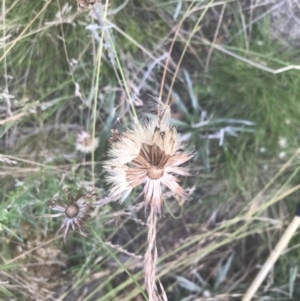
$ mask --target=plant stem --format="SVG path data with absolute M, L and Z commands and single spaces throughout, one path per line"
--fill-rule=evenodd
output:
M 155 206 L 151 205 L 150 208 L 150 213 L 147 222 L 148 226 L 147 247 L 145 255 L 145 283 L 146 289 L 148 293 L 149 301 L 159 301 L 160 299 L 158 295 L 156 283 L 156 269 L 157 259 L 156 236 L 156 231 L 157 217 L 155 209 Z
M 300 225 L 300 205 L 298 205 L 296 215 L 289 225 L 285 232 L 277 244 L 275 248 L 271 253 L 269 257 L 252 283 L 241 301 L 250 301 L 253 297 L 270 271 L 273 267 L 279 257 L 287 246 L 289 242 Z

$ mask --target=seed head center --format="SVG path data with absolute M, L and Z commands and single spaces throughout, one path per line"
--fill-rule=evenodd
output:
M 92 139 L 88 137 L 86 137 L 85 139 L 84 137 L 82 144 L 85 146 L 90 146 L 92 143 Z
M 148 168 L 147 174 L 150 179 L 155 180 L 156 180 L 162 177 L 164 173 L 164 169 L 159 168 L 156 166 L 151 165 L 150 168 Z
M 70 204 L 66 207 L 65 212 L 66 216 L 69 218 L 73 218 L 77 216 L 79 212 L 79 206 L 77 204 L 73 203 L 71 204 Z

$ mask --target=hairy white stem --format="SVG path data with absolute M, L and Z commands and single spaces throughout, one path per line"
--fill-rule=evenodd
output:
M 147 222 L 148 226 L 147 247 L 145 255 L 145 283 L 146 289 L 148 293 L 149 301 L 159 301 L 160 299 L 158 295 L 156 283 L 156 267 L 157 259 L 156 236 L 156 228 L 157 220 L 156 209 L 154 205 L 150 205 L 150 213 Z

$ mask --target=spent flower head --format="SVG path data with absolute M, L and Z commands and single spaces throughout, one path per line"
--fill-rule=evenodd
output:
M 90 217 L 89 213 L 95 209 L 94 205 L 87 202 L 98 194 L 93 191 L 94 190 L 84 193 L 80 189 L 75 197 L 75 198 L 71 195 L 67 189 L 64 189 L 68 199 L 68 204 L 63 203 L 63 201 L 59 199 L 53 198 L 48 201 L 48 206 L 52 208 L 53 210 L 60 211 L 62 216 L 64 214 L 64 219 L 61 226 L 57 232 L 58 234 L 65 227 L 64 234 L 64 241 L 66 241 L 66 237 L 70 229 L 79 231 L 81 235 L 86 236 L 86 235 L 82 230 L 85 226 L 85 221 Z
M 92 152 L 98 147 L 99 143 L 99 139 L 97 138 L 93 138 L 89 133 L 85 131 L 81 131 L 81 132 L 77 134 L 76 147 L 77 150 L 82 152 L 84 153 L 88 153 Z
M 133 188 L 144 183 L 144 192 L 145 207 L 154 206 L 157 213 L 161 213 L 162 201 L 162 190 L 164 186 L 168 188 L 175 194 L 187 200 L 188 194 L 179 184 L 179 176 L 189 176 L 190 174 L 185 167 L 180 166 L 194 156 L 194 152 L 184 152 L 185 144 L 181 142 L 180 138 L 175 127 L 169 124 L 171 116 L 170 106 L 166 106 L 161 104 L 158 108 L 158 112 L 155 119 L 148 121 L 143 124 L 137 123 L 130 129 L 123 133 L 113 133 L 113 137 L 109 140 L 110 148 L 108 153 L 109 159 L 105 162 L 104 167 L 108 174 L 107 181 L 110 185 L 110 195 L 120 198 L 121 202 L 125 200 L 131 192 Z
M 77 4 L 78 10 L 81 11 L 85 8 L 87 7 L 87 8 L 91 9 L 95 3 L 100 2 L 99 0 L 76 0 Z

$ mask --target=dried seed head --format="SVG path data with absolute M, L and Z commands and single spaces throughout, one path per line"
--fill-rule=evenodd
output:
M 160 168 L 159 168 L 156 166 L 151 165 L 148 169 L 147 174 L 148 177 L 153 180 L 156 180 L 162 177 L 164 173 L 164 169 Z
M 170 106 L 162 106 L 160 109 L 156 119 L 142 124 L 136 124 L 133 128 L 128 130 L 117 139 L 113 139 L 108 152 L 110 159 L 103 165 L 108 174 L 107 181 L 111 185 L 110 192 L 112 196 L 118 197 L 123 201 L 129 195 L 133 188 L 144 183 L 144 189 L 145 205 L 154 205 L 157 212 L 161 212 L 162 200 L 162 186 L 169 188 L 174 194 L 186 199 L 188 195 L 182 187 L 178 184 L 179 180 L 178 175 L 186 176 L 190 175 L 185 168 L 180 166 L 194 156 L 194 152 L 183 152 L 185 145 L 180 141 L 179 136 L 175 128 L 169 125 L 170 115 Z
M 91 9 L 94 4 L 100 1 L 98 0 L 76 0 L 78 9 L 80 11 L 84 9 L 86 7 L 90 9 Z
M 65 215 L 69 218 L 73 218 L 77 216 L 79 212 L 79 206 L 75 203 L 71 203 L 73 204 L 69 204 L 66 208 L 65 211 Z
M 67 189 L 64 189 L 68 199 L 68 204 L 66 205 L 60 200 L 52 199 L 48 201 L 48 205 L 54 210 L 62 212 L 65 218 L 60 228 L 57 232 L 60 232 L 65 227 L 64 238 L 64 242 L 66 239 L 66 237 L 70 229 L 74 230 L 77 229 L 82 235 L 86 235 L 82 231 L 85 225 L 85 221 L 90 217 L 89 213 L 94 210 L 95 206 L 89 203 L 88 204 L 88 200 L 98 195 L 93 191 L 88 192 L 83 194 L 80 190 L 75 197 L 75 198 L 69 193 Z
M 98 138 L 94 138 L 88 133 L 84 131 L 81 131 L 77 136 L 76 145 L 76 149 L 84 153 L 88 153 L 92 152 L 97 148 L 99 144 L 99 140 Z

